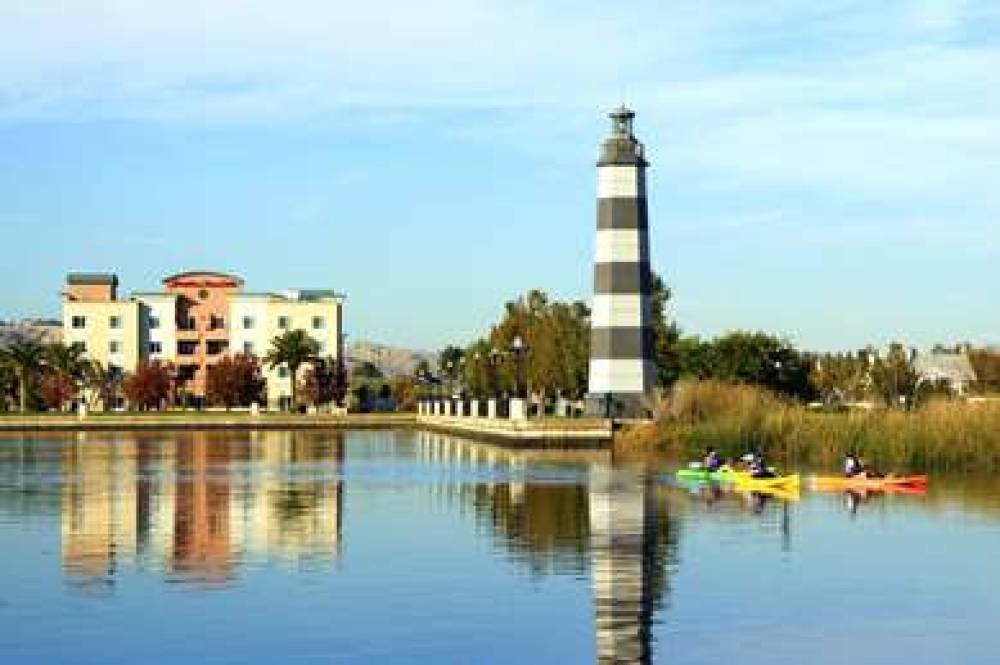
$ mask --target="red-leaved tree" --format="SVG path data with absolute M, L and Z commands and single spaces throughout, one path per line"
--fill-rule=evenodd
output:
M 237 354 L 223 358 L 208 369 L 206 385 L 206 398 L 210 405 L 223 406 L 227 409 L 236 406 L 248 406 L 255 401 L 260 403 L 264 385 L 260 365 L 256 359 L 251 356 L 243 354 Z
M 149 410 L 161 407 L 168 398 L 170 394 L 172 379 L 169 367 L 159 361 L 142 361 L 132 373 L 127 376 L 122 385 L 123 391 L 126 398 L 131 406 L 140 410 Z
M 59 371 L 45 372 L 41 382 L 41 395 L 44 403 L 48 408 L 62 410 L 68 401 L 76 394 L 78 387 L 75 379 L 67 373 Z

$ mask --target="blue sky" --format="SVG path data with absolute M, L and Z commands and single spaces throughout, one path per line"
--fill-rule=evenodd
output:
M 504 300 L 535 286 L 565 298 L 589 298 L 593 244 L 596 148 L 606 129 L 605 111 L 623 99 L 637 110 L 636 129 L 650 156 L 651 239 L 654 264 L 675 290 L 674 315 L 687 332 L 711 335 L 737 328 L 772 330 L 812 350 L 849 348 L 900 338 L 924 347 L 938 341 L 1000 342 L 1000 3 L 989 1 L 726 1 L 548 2 L 444 0 L 352 3 L 176 0 L 162 3 L 0 0 L 0 225 L 5 243 L 0 268 L 0 318 L 58 314 L 58 293 L 67 270 L 115 270 L 128 290 L 150 290 L 169 272 L 202 267 L 236 271 L 257 291 L 297 286 L 335 288 L 348 293 L 347 330 L 353 337 L 427 348 L 472 338 L 494 321 Z

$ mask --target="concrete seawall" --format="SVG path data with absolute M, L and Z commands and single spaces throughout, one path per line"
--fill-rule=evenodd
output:
M 537 446 L 571 448 L 601 448 L 610 446 L 613 438 L 613 431 L 609 421 L 590 419 L 553 419 L 516 421 L 473 417 L 435 416 L 417 416 L 416 422 L 419 427 L 482 439 L 514 447 L 530 447 Z
M 171 413 L 132 414 L 125 415 L 103 414 L 80 418 L 72 415 L 8 416 L 0 417 L 0 432 L 51 431 L 165 430 L 241 429 L 246 430 L 293 429 L 387 428 L 416 425 L 416 417 L 413 413 L 351 414 L 344 416 L 316 415 L 290 415 L 268 414 L 255 416 L 245 413 Z
M 476 417 L 419 415 L 412 413 L 393 413 L 330 415 L 263 414 L 255 416 L 247 413 L 201 412 L 193 413 L 170 412 L 166 413 L 116 414 L 95 414 L 83 418 L 73 415 L 0 416 L 0 433 L 97 431 L 242 430 L 292 430 L 417 428 L 444 432 L 513 447 L 566 448 L 588 449 L 610 447 L 613 435 L 609 420 L 552 418 L 527 420 Z

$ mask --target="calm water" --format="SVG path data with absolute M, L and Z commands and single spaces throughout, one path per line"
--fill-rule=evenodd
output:
M 736 658 L 745 663 L 1000 663 L 1000 486 L 968 478 L 933 477 L 927 496 L 873 496 L 850 501 L 839 495 L 804 494 L 798 502 L 699 493 L 673 486 L 668 471 L 657 463 L 614 462 L 604 453 L 516 453 L 448 436 L 418 432 L 102 434 L 0 438 L 0 663 L 576 663 L 599 662 L 717 663 Z

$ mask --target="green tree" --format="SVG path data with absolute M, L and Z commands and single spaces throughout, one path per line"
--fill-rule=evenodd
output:
M 17 391 L 17 377 L 12 367 L 4 363 L 0 356 L 0 411 L 6 411 L 11 408 Z
M 318 357 L 320 349 L 318 342 L 311 338 L 303 329 L 294 329 L 272 339 L 271 348 L 264 359 L 272 369 L 284 365 L 288 368 L 291 379 L 291 403 L 293 409 L 297 408 L 298 371 L 301 366 L 314 360 Z
M 45 347 L 36 336 L 15 341 L 0 351 L 0 362 L 11 368 L 17 379 L 19 410 L 23 413 L 28 411 L 29 394 L 43 367 L 45 359 Z
M 810 381 L 816 393 L 828 403 L 840 403 L 862 398 L 868 386 L 869 370 L 867 356 L 849 354 L 827 354 L 815 359 L 810 374 Z
M 416 380 L 412 377 L 400 375 L 394 378 L 391 383 L 391 395 L 394 399 L 396 404 L 396 408 L 401 411 L 412 411 L 416 410 L 418 393 Z
M 430 364 L 425 358 L 421 358 L 416 364 L 414 370 L 414 376 L 426 376 L 431 374 L 431 369 Z
M 472 395 L 481 396 L 489 394 L 492 390 L 491 379 L 491 347 L 489 341 L 484 338 L 479 338 L 464 351 L 465 361 L 461 379 L 465 387 Z M 417 373 L 418 378 L 424 376 Z
M 872 378 L 875 390 L 888 406 L 894 407 L 913 405 L 919 378 L 912 364 L 909 353 L 901 343 L 892 343 L 885 357 L 876 359 L 872 368 Z
M 82 347 L 75 345 L 67 345 L 60 342 L 45 344 L 44 355 L 44 368 L 41 384 L 44 401 L 48 407 L 63 410 L 68 402 L 77 392 L 88 365 Z
M 91 360 L 84 366 L 83 377 L 83 384 L 89 394 L 88 406 L 94 409 L 99 401 L 103 410 L 112 405 L 121 385 L 123 377 L 118 370 L 113 370 L 103 365 L 97 360 Z
M 511 391 L 516 387 L 517 355 L 513 349 L 514 338 L 520 337 L 526 346 L 522 359 L 528 390 L 544 398 L 548 395 L 580 396 L 586 391 L 590 338 L 590 312 L 585 303 L 578 301 L 569 302 L 551 301 L 543 291 L 533 290 L 518 299 L 505 304 L 503 317 L 493 328 L 487 341 L 490 352 L 480 357 L 480 371 L 490 378 L 495 373 L 499 389 Z M 494 365 L 488 364 L 493 350 L 502 355 L 493 355 Z
M 69 345 L 59 342 L 45 344 L 44 359 L 46 369 L 78 380 L 82 378 L 88 362 L 81 346 L 73 344 Z
M 676 323 L 668 319 L 668 304 L 672 296 L 671 291 L 662 278 L 654 272 L 651 276 L 650 300 L 651 322 L 653 334 L 654 356 L 657 368 L 657 382 L 663 388 L 673 385 L 685 372 L 684 362 L 679 345 L 682 333 Z
M 465 353 L 463 349 L 452 345 L 448 345 L 438 354 L 438 363 L 440 373 L 453 380 L 458 378 L 462 370 L 462 364 Z

